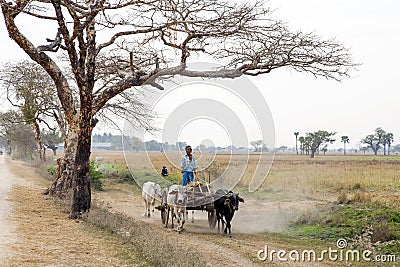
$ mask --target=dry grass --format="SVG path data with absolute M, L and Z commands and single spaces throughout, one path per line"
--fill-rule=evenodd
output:
M 270 172 L 266 180 L 257 192 L 260 197 L 270 197 L 277 194 L 283 195 L 287 198 L 307 198 L 336 201 L 341 194 L 346 194 L 349 198 L 359 202 L 374 201 L 393 207 L 400 207 L 400 157 L 396 156 L 386 157 L 362 156 L 321 156 L 311 159 L 306 156 L 286 155 L 276 155 Z M 213 162 L 214 154 L 195 155 L 199 160 L 199 166 L 205 166 L 212 161 L 212 166 L 198 175 L 207 181 L 209 174 L 208 170 L 214 167 L 217 171 L 211 172 L 213 178 L 224 171 L 229 165 L 237 168 L 246 164 L 247 168 L 242 179 L 237 186 L 245 190 L 257 166 L 258 155 L 251 155 L 247 164 L 247 155 L 237 155 L 217 154 Z M 167 166 L 172 173 L 179 173 L 179 169 L 169 161 L 179 162 L 180 153 L 168 155 L 170 160 L 165 157 L 163 153 L 157 152 L 151 152 L 147 153 L 141 153 L 133 153 L 128 156 L 128 160 L 135 169 L 151 169 L 160 170 L 162 166 Z M 114 152 L 94 151 L 93 157 L 100 155 L 104 157 L 104 161 L 124 165 L 125 159 L 122 152 Z M 267 161 L 260 164 L 268 164 Z
M 125 215 L 111 212 L 104 208 L 94 205 L 90 212 L 86 215 L 85 220 L 97 227 L 108 230 L 123 237 L 126 243 L 130 245 L 131 248 L 145 257 L 146 261 L 158 266 L 175 266 L 178 262 L 180 266 L 189 266 L 193 267 L 200 266 L 206 266 L 206 264 L 200 253 L 196 249 L 176 240 L 176 239 L 169 238 L 165 231 L 160 231 L 160 229 L 152 225 L 137 221 Z

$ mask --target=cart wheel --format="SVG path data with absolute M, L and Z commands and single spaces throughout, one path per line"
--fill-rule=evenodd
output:
M 162 195 L 161 204 L 161 206 L 164 206 L 164 209 L 161 210 L 161 216 L 162 224 L 165 225 L 166 225 L 167 219 L 167 195 L 165 191 L 164 191 Z
M 209 228 L 211 229 L 215 229 L 216 224 L 217 222 L 217 218 L 215 210 L 213 211 L 209 211 L 208 214 L 208 218 Z

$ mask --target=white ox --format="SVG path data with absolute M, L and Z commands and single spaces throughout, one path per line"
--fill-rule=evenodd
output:
M 150 205 L 152 205 L 152 210 L 153 216 L 154 218 L 154 212 L 155 198 L 161 198 L 162 194 L 160 185 L 150 181 L 144 183 L 142 189 L 142 195 L 145 202 L 145 212 L 144 216 L 150 217 Z
M 186 220 L 187 195 L 185 190 L 184 187 L 177 185 L 171 185 L 168 191 L 167 202 L 167 203 L 170 208 L 172 216 L 172 228 L 173 226 L 173 217 L 175 217 L 176 218 L 178 223 L 177 228 L 178 233 L 181 233 L 184 224 Z

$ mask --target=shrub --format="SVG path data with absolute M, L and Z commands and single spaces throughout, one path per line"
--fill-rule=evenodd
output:
M 98 169 L 98 164 L 92 161 L 90 163 L 91 187 L 96 190 L 103 190 L 103 184 L 102 179 L 104 179 L 104 174 L 100 171 Z
M 47 170 L 47 172 L 53 176 L 55 175 L 57 170 L 57 166 L 55 165 L 52 165 L 48 166 L 46 170 Z

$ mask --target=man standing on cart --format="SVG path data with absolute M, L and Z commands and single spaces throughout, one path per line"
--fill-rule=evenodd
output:
M 189 183 L 194 181 L 194 173 L 196 172 L 197 166 L 196 160 L 192 154 L 192 149 L 189 145 L 185 147 L 186 153 L 183 157 L 182 155 L 181 163 L 182 183 L 183 186 L 185 186 Z

